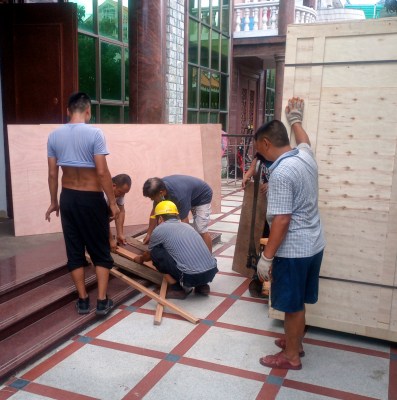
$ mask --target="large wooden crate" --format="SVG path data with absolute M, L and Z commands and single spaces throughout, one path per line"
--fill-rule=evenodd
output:
M 284 101 L 293 96 L 304 97 L 306 106 L 303 125 L 310 136 L 319 166 L 319 204 L 327 242 L 321 274 L 319 303 L 308 307 L 307 324 L 378 338 L 397 341 L 397 276 L 396 271 L 397 247 L 397 18 L 384 19 L 327 24 L 291 25 L 288 30 L 287 38 L 285 76 L 283 97 Z M 282 314 L 271 309 L 270 316 L 280 318 Z

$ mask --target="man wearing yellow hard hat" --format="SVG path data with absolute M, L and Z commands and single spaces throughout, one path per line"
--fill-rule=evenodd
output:
M 156 268 L 165 275 L 168 283 L 168 287 L 166 297 L 173 299 L 185 299 L 188 294 L 192 292 L 194 288 L 196 294 L 202 295 L 206 295 L 210 292 L 209 282 L 211 282 L 218 271 L 217 266 L 217 262 L 210 252 L 208 248 L 198 232 L 191 225 L 181 222 L 179 217 L 179 213 L 175 203 L 165 200 L 158 203 L 155 208 L 152 218 L 157 220 L 157 225 L 154 229 L 150 237 L 148 251 L 141 255 L 136 257 L 134 261 L 140 263 L 151 260 Z

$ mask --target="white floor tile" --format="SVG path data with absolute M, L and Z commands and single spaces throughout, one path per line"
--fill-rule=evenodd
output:
M 236 214 L 232 214 L 227 216 L 224 218 L 220 220 L 223 222 L 228 222 L 239 223 L 240 219 L 240 215 Z
M 176 400 L 231 400 L 244 400 L 255 399 L 263 384 L 262 382 L 246 379 L 217 372 L 204 370 L 199 368 L 176 364 L 156 385 L 145 397 L 145 400 L 171 399 Z
M 211 290 L 218 293 L 229 294 L 233 293 L 245 280 L 247 278 L 233 276 L 223 275 L 217 274 L 213 282 L 211 284 Z
M 238 232 L 238 224 L 229 222 L 215 222 L 215 223 L 211 225 L 211 230 L 219 231 L 220 232 L 224 232 L 222 231 L 236 233 Z
M 377 357 L 328 348 L 305 344 L 305 350 L 306 354 L 302 361 L 303 369 L 299 371 L 289 371 L 286 378 L 324 387 L 336 389 L 374 398 L 387 400 L 388 396 L 389 364 L 389 360 Z
M 231 273 L 235 271 L 232 271 L 232 266 L 233 260 L 230 258 L 223 257 L 219 256 L 218 258 L 218 256 L 216 257 L 217 261 L 218 270 L 224 272 L 229 272 Z
M 233 257 L 235 252 L 235 247 L 237 246 L 233 245 L 231 246 L 226 249 L 221 253 L 219 254 L 222 256 L 229 256 Z
M 233 324 L 237 324 L 242 326 L 271 331 L 273 332 L 284 333 L 282 321 L 274 320 L 268 317 L 268 306 L 265 304 L 241 300 L 237 300 L 219 320 L 221 322 Z
M 242 205 L 242 201 L 230 200 L 231 201 L 226 200 L 222 200 L 222 207 L 225 206 L 233 207 L 237 207 Z
M 160 361 L 158 359 L 91 345 L 85 345 L 83 348 L 69 356 L 69 357 L 38 378 L 35 382 L 61 389 L 93 397 L 104 400 L 115 400 L 122 399 L 155 365 Z
M 153 324 L 154 316 L 137 313 L 133 313 L 100 335 L 99 338 L 113 342 L 136 346 L 165 352 L 169 352 L 173 348 L 188 334 L 194 329 L 195 325 L 185 320 L 163 319 L 162 324 L 157 326 Z M 151 308 L 148 304 L 143 308 L 155 309 L 157 303 L 153 302 Z
M 259 364 L 259 358 L 265 355 L 277 352 L 277 348 L 274 344 L 274 338 L 267 336 L 258 335 L 227 329 L 215 327 L 211 327 L 200 339 L 186 354 L 187 357 L 204 360 L 223 365 L 259 373 L 269 374 L 270 369 Z

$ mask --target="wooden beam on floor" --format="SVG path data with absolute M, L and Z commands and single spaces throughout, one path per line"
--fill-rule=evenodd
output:
M 168 307 L 169 308 L 185 319 L 194 324 L 197 324 L 200 320 L 181 308 L 177 306 L 171 302 L 161 297 L 155 293 L 151 290 L 147 288 L 133 279 L 120 272 L 117 268 L 113 268 L 109 271 L 112 275 L 120 279 L 149 297 L 164 307 Z

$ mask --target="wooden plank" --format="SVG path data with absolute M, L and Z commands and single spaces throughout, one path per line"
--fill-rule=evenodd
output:
M 135 257 L 140 255 L 131 251 L 121 247 L 117 247 L 116 251 L 115 252 L 120 255 L 130 260 L 130 261 L 134 261 Z M 153 261 L 147 261 L 140 265 L 144 265 L 144 266 L 153 270 L 157 271 L 152 262 Z
M 127 244 L 143 252 L 148 251 L 148 246 L 144 244 L 139 240 L 133 237 L 130 237 L 126 239 Z
M 122 280 L 128 284 L 162 305 L 165 307 L 167 307 L 185 319 L 194 324 L 197 324 L 200 320 L 181 308 L 177 306 L 171 302 L 163 298 L 162 298 L 151 290 L 142 285 L 131 278 L 125 275 L 113 267 L 110 271 L 112 275 Z
M 254 270 L 250 268 L 247 268 L 247 260 L 249 247 L 253 201 L 254 195 L 254 182 L 249 182 L 245 189 L 238 230 L 234 256 L 233 261 L 232 270 L 237 272 L 248 277 L 253 277 Z M 256 218 L 254 236 L 257 250 L 259 250 L 259 243 L 263 234 L 265 223 L 267 202 L 266 199 L 266 195 L 259 191 L 258 196 L 256 212 Z
M 117 266 L 136 275 L 148 280 L 158 285 L 161 285 L 162 279 L 162 275 L 161 273 L 141 264 L 136 263 L 121 256 L 117 254 L 112 254 L 116 266 Z
M 160 325 L 164 308 L 162 304 L 158 303 L 156 309 L 154 320 L 154 325 Z M 159 294 L 161 298 L 165 299 L 166 297 L 167 288 L 168 284 L 164 276 L 163 278 Z

